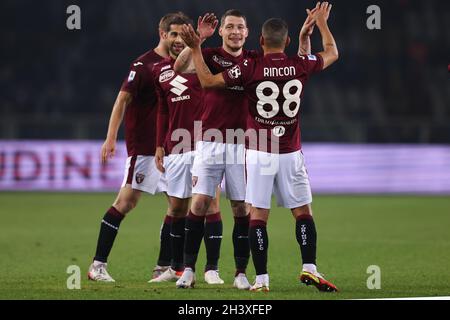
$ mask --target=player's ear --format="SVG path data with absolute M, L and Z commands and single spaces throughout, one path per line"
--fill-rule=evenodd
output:
M 219 27 L 219 32 L 218 32 L 221 38 L 222 36 L 222 27 Z
M 291 40 L 289 36 L 286 38 L 285 47 L 288 47 L 291 42 Z
M 260 44 L 262 48 L 264 45 L 264 38 L 261 34 L 260 39 Z
M 167 34 L 164 30 L 160 29 L 159 30 L 159 35 L 161 40 L 166 40 L 167 38 Z

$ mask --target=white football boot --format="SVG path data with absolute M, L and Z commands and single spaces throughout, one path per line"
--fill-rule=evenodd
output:
M 184 272 L 183 273 L 176 283 L 176 287 L 178 288 L 182 288 L 186 289 L 189 288 L 193 288 L 195 284 L 196 279 L 195 274 L 191 268 L 185 268 Z
M 171 282 L 177 281 L 181 276 L 183 272 L 181 271 L 176 271 L 169 267 L 166 271 L 156 278 L 154 278 L 147 282 L 152 283 Z
M 249 290 L 251 287 L 251 285 L 248 280 L 245 274 L 244 273 L 240 273 L 235 277 L 234 281 L 233 286 L 240 290 Z
M 218 270 L 210 270 L 206 272 L 205 273 L 204 278 L 206 283 L 214 285 L 219 284 L 224 284 L 224 282 L 219 276 Z
M 156 265 L 153 270 L 152 273 L 152 279 L 156 279 L 169 269 L 169 266 L 162 266 Z
M 115 282 L 115 280 L 108 274 L 107 269 L 107 263 L 103 263 L 95 261 L 90 265 L 88 273 L 88 279 L 93 281 L 106 282 Z
M 256 278 L 254 285 L 249 289 L 250 291 L 259 292 L 269 292 L 269 278 L 268 274 L 263 274 L 265 275 L 257 275 Z

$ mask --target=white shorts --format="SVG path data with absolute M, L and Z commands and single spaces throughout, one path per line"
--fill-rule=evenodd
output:
M 153 195 L 157 193 L 166 192 L 167 190 L 167 184 L 165 174 L 162 174 L 156 167 L 154 156 L 133 156 L 127 158 L 126 162 L 124 178 L 122 184 L 122 189 L 126 185 L 131 185 L 132 189 L 139 190 Z
M 164 166 L 166 170 L 166 177 L 168 184 L 167 194 L 170 196 L 182 199 L 191 198 L 192 196 L 192 175 L 191 171 L 194 158 L 194 153 L 193 151 L 181 154 L 172 154 L 166 157 L 165 161 Z
M 308 176 L 301 151 L 285 154 L 273 154 L 252 150 L 247 150 L 247 179 L 246 202 L 257 208 L 270 209 L 272 192 L 275 194 L 279 206 L 291 209 L 306 205 L 312 203 L 312 195 Z
M 195 157 L 192 169 L 193 181 L 193 188 L 192 193 L 206 195 L 215 198 L 217 186 L 219 186 L 224 178 L 226 179 L 225 190 L 228 199 L 238 201 L 245 201 L 245 149 L 244 145 L 199 141 L 196 145 L 196 150 Z

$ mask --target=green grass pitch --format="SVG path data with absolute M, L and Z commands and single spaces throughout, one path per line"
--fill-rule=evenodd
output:
M 174 283 L 151 285 L 147 283 L 159 249 L 159 228 L 166 209 L 166 199 L 161 196 L 144 196 L 138 206 L 123 223 L 109 260 L 109 272 L 116 280 L 115 284 L 92 283 L 86 280 L 86 273 L 94 252 L 101 218 L 114 199 L 115 194 L 0 193 L 0 299 L 224 299 L 340 299 L 450 295 L 450 197 L 382 196 L 316 196 L 313 205 L 318 234 L 318 269 L 342 290 L 338 294 L 320 293 L 314 288 L 299 284 L 300 255 L 294 232 L 294 220 L 287 210 L 275 207 L 271 214 L 268 229 L 270 239 L 269 252 L 270 294 L 242 292 L 232 288 L 234 268 L 231 233 L 233 223 L 227 200 L 222 200 L 221 205 L 224 227 L 220 265 L 220 273 L 225 282 L 223 286 L 209 286 L 204 283 L 202 271 L 206 259 L 203 244 L 197 266 L 197 285 L 195 289 L 187 290 L 176 289 Z M 78 265 L 82 272 L 81 290 L 68 290 L 65 284 L 69 276 L 66 272 L 68 265 Z M 381 267 L 381 290 L 369 290 L 366 285 L 369 275 L 366 270 L 371 264 Z M 254 280 L 254 269 L 251 261 L 248 269 L 250 280 Z

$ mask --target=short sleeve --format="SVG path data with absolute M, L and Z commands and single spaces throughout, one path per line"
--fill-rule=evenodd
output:
M 254 67 L 254 61 L 249 59 L 245 59 L 245 60 L 238 64 L 222 72 L 223 77 L 227 87 L 241 86 L 244 88 L 251 77 Z
M 302 61 L 302 65 L 307 74 L 310 75 L 314 73 L 319 72 L 323 70 L 323 60 L 321 56 L 322 55 L 317 54 L 313 55 L 309 54 L 307 55 L 300 55 L 299 57 Z
M 205 62 L 208 67 L 213 73 L 214 74 L 218 73 L 216 69 L 215 70 L 215 66 L 213 63 L 213 57 L 215 53 L 215 50 L 212 48 L 202 48 L 202 54 Z
M 121 87 L 121 91 L 129 92 L 133 96 L 137 96 L 140 89 L 148 76 L 148 72 L 146 66 L 141 62 L 136 62 L 131 65 L 128 75 L 124 80 Z

